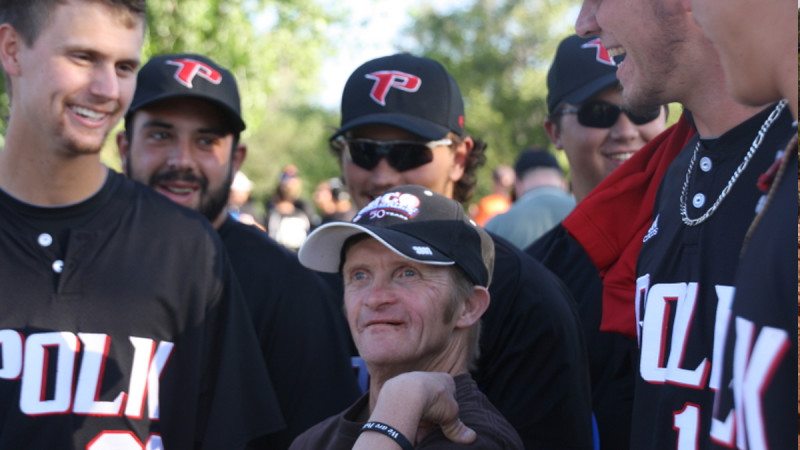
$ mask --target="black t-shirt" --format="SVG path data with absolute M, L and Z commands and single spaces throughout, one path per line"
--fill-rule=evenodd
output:
M 793 133 L 789 111 L 785 109 L 766 134 L 761 145 L 717 209 L 709 218 L 695 227 L 683 223 L 680 210 L 681 197 L 685 197 L 688 216 L 693 219 L 700 217 L 714 204 L 742 163 L 761 127 L 775 108 L 769 107 L 716 139 L 701 142 L 693 170 L 688 171 L 698 138 L 693 138 L 672 163 L 662 182 L 653 214 L 653 224 L 644 239 L 637 266 L 636 315 L 640 354 L 636 379 L 631 444 L 635 449 L 690 448 L 709 448 L 713 394 L 720 387 L 714 384 L 722 362 L 721 353 L 724 312 L 732 300 L 734 281 L 744 236 L 755 215 L 761 193 L 756 187 L 758 177 L 772 165 L 776 152 L 782 150 Z M 689 172 L 689 183 L 684 183 Z
M 490 305 L 482 320 L 482 332 L 480 340 L 480 355 L 476 370 L 471 373 L 480 389 L 517 430 L 527 449 L 592 449 L 591 412 L 591 401 L 586 349 L 573 299 L 559 279 L 538 262 L 504 239 L 492 234 L 495 245 L 495 265 L 489 290 L 491 295 Z
M 786 150 L 790 158 L 772 199 L 748 242 L 739 265 L 731 310 L 727 324 L 723 368 L 716 394 L 712 419 L 712 440 L 716 448 L 765 448 L 782 449 L 795 448 L 797 431 L 795 412 L 797 401 L 797 343 L 796 339 L 798 307 L 796 301 L 797 277 L 798 158 L 796 140 Z
M 588 351 L 591 379 L 592 409 L 597 422 L 601 448 L 620 450 L 629 449 L 634 383 L 633 353 L 635 349 L 635 341 L 619 334 L 599 331 L 602 311 L 602 281 L 596 268 L 581 245 L 560 224 L 544 235 L 524 251 L 540 261 L 563 281 L 570 290 L 577 304 Z
M 218 230 L 226 249 L 250 310 L 261 347 L 288 429 L 272 434 L 259 441 L 259 447 L 271 449 L 287 448 L 296 436 L 321 420 L 346 408 L 360 395 L 350 363 L 349 333 L 343 328 L 342 309 L 335 306 L 342 299 L 332 300 L 337 294 L 313 272 L 300 265 L 296 255 L 278 244 L 257 228 L 243 224 L 229 218 Z
M 284 426 L 252 328 L 240 325 L 251 321 L 218 236 L 202 217 L 111 171 L 101 191 L 86 202 L 63 208 L 39 208 L 21 203 L 0 191 L 0 357 L 0 449 L 140 449 L 147 445 L 168 450 L 198 448 L 243 448 L 246 441 Z M 68 228 L 59 220 L 69 216 Z
M 448 440 L 439 429 L 426 436 L 414 448 L 457 449 L 520 449 L 525 448 L 514 430 L 510 425 L 479 390 L 475 382 L 466 373 L 454 377 L 456 388 L 456 399 L 459 405 L 459 416 L 463 423 L 473 429 L 477 435 L 476 441 L 469 445 L 456 444 Z M 360 433 L 365 421 L 360 418 L 368 416 L 369 394 L 365 395 L 349 408 L 341 413 L 327 419 L 302 434 L 291 446 L 291 450 L 351 450 Z

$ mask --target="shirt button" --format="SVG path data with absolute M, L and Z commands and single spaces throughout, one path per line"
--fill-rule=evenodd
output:
M 700 161 L 700 167 L 703 172 L 708 172 L 712 169 L 713 165 L 712 160 L 708 157 L 702 157 Z
M 52 236 L 46 233 L 43 233 L 38 236 L 37 240 L 39 245 L 43 247 L 48 247 L 52 244 L 53 240 Z
M 58 274 L 62 273 L 64 264 L 63 260 L 57 260 L 53 262 L 52 267 L 53 271 Z
M 705 198 L 704 194 L 700 193 L 698 193 L 693 197 L 692 201 L 694 208 L 698 208 L 702 207 L 705 203 Z

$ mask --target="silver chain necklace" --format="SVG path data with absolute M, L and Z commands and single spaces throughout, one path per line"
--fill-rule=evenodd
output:
M 690 182 L 690 176 L 693 170 L 697 157 L 701 143 L 699 138 L 694 150 L 684 181 L 680 198 L 680 211 L 683 223 L 689 226 L 695 226 L 700 224 L 707 220 L 716 210 L 729 193 L 741 174 L 747 167 L 752 157 L 760 146 L 767 132 L 770 128 L 772 124 L 778 117 L 786 105 L 787 101 L 783 100 L 779 102 L 760 128 L 741 164 L 737 168 L 720 194 L 714 203 L 703 215 L 696 219 L 689 218 L 687 211 L 687 195 Z

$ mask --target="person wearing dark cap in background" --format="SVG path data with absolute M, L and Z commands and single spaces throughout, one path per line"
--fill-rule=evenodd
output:
M 601 182 L 666 127 L 666 107 L 655 107 L 642 113 L 633 113 L 621 107 L 620 85 L 616 77 L 617 65 L 599 39 L 572 35 L 561 41 L 548 74 L 548 110 L 550 114 L 543 125 L 556 147 L 564 150 L 570 165 L 570 182 L 578 205 Z M 603 287 L 599 272 L 582 248 L 576 244 L 562 222 L 526 249 L 528 253 L 543 262 L 545 266 L 559 276 L 570 289 L 578 304 L 588 348 L 592 385 L 593 410 L 597 422 L 602 448 L 627 449 L 629 444 L 634 372 L 632 357 L 635 342 L 624 336 L 599 331 Z
M 589 192 L 615 169 L 627 160 L 647 142 L 666 129 L 667 107 L 657 107 L 641 112 L 633 112 L 621 106 L 621 91 L 616 75 L 617 65 L 598 38 L 582 38 L 572 34 L 561 42 L 547 76 L 547 95 L 548 117 L 543 125 L 553 145 L 565 152 L 569 163 L 571 189 L 577 202 L 583 200 Z
M 362 448 L 462 448 L 460 444 L 451 442 L 442 431 L 420 421 L 425 402 L 414 384 L 404 389 L 396 384 L 408 376 L 420 376 L 411 372 L 440 372 L 454 377 L 459 419 L 475 432 L 470 447 L 484 449 L 524 449 L 519 436 L 480 390 L 467 369 L 477 358 L 481 319 L 490 302 L 489 289 L 495 260 L 493 240 L 466 215 L 461 204 L 421 186 L 396 186 L 377 197 L 357 213 L 352 222 L 329 223 L 316 229 L 300 249 L 299 258 L 302 264 L 312 269 L 341 275 L 344 286 L 344 308 L 354 341 L 367 366 L 370 376 L 369 391 L 349 409 L 320 423 L 299 437 L 292 445 L 292 450 L 350 450 L 358 439 L 370 439 L 370 445 Z M 417 407 L 409 407 L 411 402 L 420 402 Z M 416 412 L 408 418 L 406 411 Z
M 245 296 L 261 346 L 261 357 L 266 363 L 286 426 L 283 430 L 269 434 L 258 442 L 258 448 L 286 449 L 295 436 L 323 418 L 344 408 L 358 395 L 356 380 L 350 368 L 349 341 L 340 321 L 331 320 L 341 314 L 332 299 L 333 291 L 314 273 L 301 266 L 296 257 L 257 228 L 237 221 L 227 213 L 225 207 L 233 177 L 244 161 L 246 149 L 237 143 L 246 125 L 241 116 L 239 94 L 235 78 L 231 72 L 205 56 L 193 54 L 174 54 L 154 56 L 140 70 L 132 103 L 125 117 L 125 130 L 117 135 L 117 140 L 124 170 L 128 176 L 147 185 L 176 203 L 201 212 L 219 233 Z M 253 385 L 246 388 L 255 391 L 268 387 Z
M 567 290 L 553 274 L 504 239 L 493 235 L 496 257 L 492 283 L 489 289 L 494 300 L 484 316 L 479 359 L 472 373 L 479 387 L 516 429 L 527 449 L 550 448 L 573 449 L 592 448 L 590 398 L 585 348 L 572 300 Z M 393 186 L 417 184 L 462 203 L 470 199 L 476 180 L 476 170 L 485 160 L 485 144 L 466 134 L 463 100 L 457 84 L 441 64 L 433 60 L 408 54 L 397 54 L 368 61 L 355 70 L 348 79 L 342 97 L 341 126 L 331 139 L 332 149 L 340 160 L 344 180 L 357 207 L 362 208 Z
M 532 148 L 522 152 L 514 164 L 516 200 L 507 212 L 494 217 L 484 226 L 488 230 L 507 239 L 521 249 L 525 248 L 560 222 L 575 207 L 575 198 L 568 191 L 563 171 L 554 156 L 544 149 Z

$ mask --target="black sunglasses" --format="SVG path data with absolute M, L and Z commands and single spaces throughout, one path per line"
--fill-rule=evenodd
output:
M 576 114 L 579 123 L 584 126 L 595 128 L 609 128 L 613 126 L 619 118 L 620 114 L 624 113 L 635 125 L 643 125 L 657 119 L 660 115 L 662 106 L 643 113 L 635 113 L 629 110 L 613 104 L 603 101 L 589 101 L 576 108 L 567 107 L 561 110 L 557 115 Z
M 378 141 L 366 139 L 346 139 L 341 141 L 347 154 L 352 162 L 363 169 L 370 170 L 374 169 L 382 158 L 386 158 L 389 165 L 396 170 L 401 172 L 413 169 L 429 163 L 434 159 L 432 149 L 440 146 L 453 144 L 451 139 L 445 139 L 429 142 L 407 141 Z

